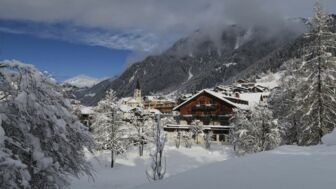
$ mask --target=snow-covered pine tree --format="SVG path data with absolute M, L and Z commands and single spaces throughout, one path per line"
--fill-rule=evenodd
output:
M 115 160 L 117 155 L 126 152 L 127 148 L 129 144 L 129 140 L 124 136 L 127 136 L 128 129 L 126 125 L 122 120 L 121 111 L 120 113 L 119 107 L 117 103 L 117 98 L 113 90 L 109 90 L 106 94 L 105 98 L 99 102 L 97 107 L 95 107 L 96 117 L 94 122 L 92 125 L 94 139 L 95 139 L 98 145 L 98 149 L 111 150 L 111 168 L 115 167 L 114 166 Z
M 254 132 L 259 140 L 259 146 L 261 151 L 264 151 L 271 150 L 280 145 L 282 141 L 279 128 L 276 121 L 274 121 L 273 114 L 271 110 L 264 104 L 258 104 L 252 111 L 251 118 L 250 120 L 252 124 L 252 128 L 253 126 L 255 128 Z
M 284 144 L 298 144 L 298 131 L 297 122 L 298 124 L 297 116 L 294 111 L 296 107 L 295 105 L 297 100 L 296 97 L 297 80 L 292 73 L 287 71 L 284 76 L 281 80 L 279 88 L 272 92 L 269 102 L 270 107 L 274 115 L 278 122 L 278 126 L 281 132 L 280 133 Z M 295 60 L 291 60 L 290 62 L 285 62 L 284 66 L 286 70 L 294 70 L 296 65 L 296 64 L 291 63 Z
M 336 76 L 336 33 L 331 28 L 329 22 L 333 19 L 322 10 L 320 1 L 317 1 L 315 8 L 315 14 L 313 18 L 310 31 L 305 36 L 308 44 L 302 48 L 302 58 L 291 62 L 287 71 L 287 77 L 292 77 L 284 85 L 284 90 L 289 91 L 294 96 L 290 97 L 286 97 L 285 101 L 293 101 L 290 107 L 284 115 L 287 119 L 287 125 L 297 131 L 297 136 L 298 144 L 303 145 L 312 145 L 320 143 L 323 135 L 332 131 L 336 126 L 336 84 L 335 80 Z M 295 78 L 296 82 L 292 82 Z
M 90 175 L 91 168 L 90 164 L 85 160 L 84 148 L 91 149 L 94 143 L 86 127 L 81 124 L 76 117 L 71 114 L 71 106 L 69 102 L 63 98 L 62 90 L 54 81 L 44 75 L 31 65 L 26 65 L 16 61 L 4 61 L 0 63 L 0 89 L 1 93 L 0 108 L 0 117 L 1 121 L 0 130 L 0 188 L 65 188 L 69 183 L 69 175 L 79 176 L 84 173 Z
M 255 129 L 252 124 L 248 117 L 250 117 L 250 113 L 239 109 L 234 110 L 234 117 L 233 115 L 231 125 L 233 128 L 231 132 L 231 137 L 232 143 L 234 147 L 235 152 L 239 155 L 243 155 L 247 153 L 254 153 L 260 151 L 259 141 L 258 136 L 259 135 L 255 134 Z
M 273 114 L 266 105 L 260 104 L 248 112 L 241 110 L 235 110 L 235 114 L 233 118 L 232 127 L 233 125 L 232 137 L 232 141 L 235 150 L 239 155 L 243 155 L 247 153 L 254 153 L 273 149 L 281 144 L 281 136 L 277 124 L 273 119 Z

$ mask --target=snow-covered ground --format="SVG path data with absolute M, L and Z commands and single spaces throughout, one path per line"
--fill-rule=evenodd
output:
M 306 147 L 290 146 L 283 146 L 272 151 L 260 153 L 239 158 L 236 158 L 195 169 L 167 179 L 157 182 L 135 187 L 137 189 L 172 189 L 185 189 L 189 188 L 196 189 L 211 189 L 218 188 L 241 189 L 332 189 L 336 188 L 336 135 L 336 131 L 332 134 L 328 135 L 323 139 L 324 145 Z
M 116 167 L 112 169 L 110 167 L 110 152 L 108 151 L 95 154 L 96 155 L 87 154 L 87 157 L 93 165 L 95 170 L 95 180 L 90 179 L 86 176 L 79 179 L 74 178 L 70 189 L 93 189 L 91 188 L 100 189 L 123 189 L 130 188 L 148 183 L 149 183 L 145 173 L 146 169 L 148 168 L 150 163 L 149 150 L 146 151 L 144 157 L 139 158 L 136 148 L 123 157 L 118 158 Z M 223 161 L 234 157 L 231 146 L 213 145 L 211 151 L 207 150 L 202 146 L 194 146 L 190 150 L 183 147 L 177 149 L 173 146 L 166 146 L 165 151 L 167 170 L 166 178 L 203 166 L 211 163 Z

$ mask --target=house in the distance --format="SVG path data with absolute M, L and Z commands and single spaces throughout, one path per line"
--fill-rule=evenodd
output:
M 123 98 L 121 100 L 121 105 L 125 105 L 127 106 L 131 109 L 138 108 L 143 108 L 148 110 L 152 110 L 154 109 L 159 111 L 164 114 L 168 114 L 172 113 L 173 109 L 176 105 L 176 104 L 175 100 L 169 99 L 167 97 L 161 96 L 146 96 L 142 97 L 142 94 L 139 81 L 137 81 L 134 91 L 134 93 L 133 97 L 129 97 Z
M 141 94 L 141 90 L 139 81 L 137 81 L 134 91 L 133 97 L 128 97 L 121 99 L 121 104 L 129 106 L 131 108 L 143 107 L 143 103 Z
M 161 113 L 166 114 L 171 114 L 173 110 L 176 105 L 176 104 L 175 100 L 172 100 L 165 97 L 159 96 L 145 96 L 143 99 L 143 104 L 145 109 L 155 109 L 160 111 Z

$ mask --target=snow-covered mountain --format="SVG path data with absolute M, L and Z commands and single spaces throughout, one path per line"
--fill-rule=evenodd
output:
M 194 92 L 201 89 L 213 87 L 218 84 L 229 83 L 237 77 L 245 77 L 250 72 L 242 74 L 255 64 L 262 65 L 257 67 L 259 73 L 269 70 L 272 67 L 277 67 L 283 62 L 280 58 L 293 56 L 295 51 L 291 49 L 287 51 L 286 45 L 296 40 L 299 34 L 294 32 L 290 29 L 286 28 L 281 32 L 273 33 L 266 28 L 258 27 L 246 29 L 238 26 L 233 25 L 223 29 L 222 34 L 215 41 L 201 31 L 197 31 L 189 36 L 176 42 L 171 48 L 159 55 L 155 56 L 150 56 L 140 62 L 134 64 L 127 69 L 118 77 L 112 80 L 106 80 L 83 92 L 83 94 L 76 95 L 83 104 L 88 105 L 95 105 L 106 93 L 107 89 L 112 89 L 116 91 L 118 96 L 128 96 L 132 95 L 137 79 L 141 83 L 142 94 L 147 95 L 153 93 L 160 93 L 167 94 L 177 90 L 177 93 L 187 93 Z M 279 54 L 275 52 L 282 50 L 286 52 Z M 93 97 L 85 95 L 92 94 L 97 94 Z
M 88 76 L 84 75 L 81 75 L 74 77 L 64 81 L 63 84 L 65 84 L 80 88 L 84 88 L 91 87 L 99 83 L 101 80 Z
M 81 102 L 87 105 L 94 105 L 103 98 L 108 89 L 112 89 L 116 91 L 118 96 L 128 96 L 132 95 L 136 82 L 140 81 L 142 92 L 145 95 L 153 93 L 164 93 L 168 94 L 175 90 L 178 93 L 185 93 L 194 92 L 201 89 L 213 87 L 219 84 L 227 84 L 238 79 L 252 79 L 262 73 L 269 71 L 276 72 L 285 61 L 298 56 L 301 52 L 298 50 L 308 42 L 302 35 L 304 30 L 299 32 L 294 28 L 298 27 L 297 24 L 304 28 L 304 24 L 308 24 L 306 19 L 300 19 L 300 22 L 296 21 L 288 25 L 275 31 L 272 29 L 259 26 L 255 26 L 250 28 L 245 28 L 235 25 L 229 26 L 224 28 L 214 40 L 212 34 L 207 34 L 208 30 L 204 31 L 196 31 L 189 36 L 178 41 L 170 48 L 166 51 L 159 55 L 147 57 L 145 60 L 135 63 L 124 71 L 121 75 L 116 78 L 106 80 L 76 95 Z M 332 23 L 336 25 L 336 16 L 332 15 Z M 94 96 L 89 96 L 85 94 L 97 94 Z

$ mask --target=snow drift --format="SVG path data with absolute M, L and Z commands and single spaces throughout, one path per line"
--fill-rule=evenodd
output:
M 325 135 L 322 139 L 323 144 L 328 145 L 326 146 L 336 145 L 336 128 L 332 133 Z
M 225 162 L 216 163 L 175 176 L 159 182 L 155 182 L 137 187 L 135 189 L 150 189 L 154 188 L 167 189 L 183 189 L 190 188 L 194 189 L 215 188 L 244 189 L 297 189 L 301 188 L 308 189 L 333 189 L 336 185 L 335 175 L 336 169 L 335 158 L 336 160 L 336 146 L 319 145 L 309 147 L 287 146 L 283 146 L 275 150 L 224 161 Z M 335 144 L 336 139 L 335 130 L 333 133 L 324 137 L 323 140 L 327 145 Z

